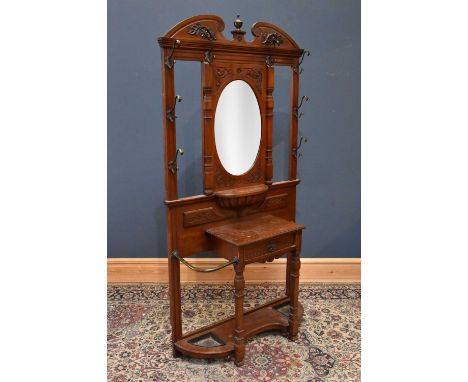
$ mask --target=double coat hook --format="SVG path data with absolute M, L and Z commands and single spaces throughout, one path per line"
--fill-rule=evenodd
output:
M 172 69 L 174 67 L 175 61 L 173 57 L 174 51 L 176 47 L 180 45 L 180 40 L 175 40 L 172 47 L 170 54 L 165 60 L 165 65 L 170 69 Z
M 310 56 L 310 51 L 308 51 L 304 50 L 302 53 L 301 58 L 298 64 L 292 67 L 294 72 L 298 74 L 300 74 L 303 72 L 303 68 L 300 67 L 303 61 L 305 56 Z
M 267 67 L 270 68 L 274 65 L 274 60 L 272 56 L 267 56 L 265 60 Z
M 212 50 L 211 48 L 209 51 L 205 51 L 204 54 L 204 62 L 210 64 L 213 62 L 215 56 L 213 55 Z
M 181 102 L 182 101 L 182 97 L 180 95 L 176 95 L 174 100 L 174 104 L 172 108 L 169 110 L 168 110 L 166 114 L 167 118 L 170 122 L 174 122 L 176 117 L 175 112 L 175 110 L 177 102 Z
M 293 109 L 294 116 L 295 115 L 298 119 L 299 118 L 303 115 L 302 111 L 299 115 L 299 111 L 305 99 L 306 102 L 310 101 L 308 96 L 302 96 L 301 100 L 299 105 Z
M 176 151 L 175 158 L 168 163 L 168 167 L 172 174 L 175 174 L 178 169 L 177 163 L 177 159 L 179 154 L 182 156 L 184 154 L 184 150 L 182 148 L 178 148 Z
M 304 143 L 306 143 L 308 139 L 301 136 L 299 141 L 299 145 L 298 146 L 293 148 L 292 150 L 292 154 L 294 158 L 299 159 L 302 155 L 302 153 L 299 153 L 299 151 L 304 139 Z

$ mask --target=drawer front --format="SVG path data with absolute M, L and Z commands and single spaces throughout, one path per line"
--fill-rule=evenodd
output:
M 293 245 L 295 241 L 295 232 L 278 236 L 274 238 L 263 241 L 262 242 L 253 244 L 244 248 L 244 260 L 247 261 L 255 260 L 259 260 L 263 258 L 268 258 L 272 254 L 284 249 L 287 249 Z M 278 255 L 282 255 L 282 253 L 277 253 Z

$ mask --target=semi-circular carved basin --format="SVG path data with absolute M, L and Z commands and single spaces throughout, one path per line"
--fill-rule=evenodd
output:
M 239 187 L 234 189 L 218 191 L 215 194 L 218 205 L 223 208 L 228 209 L 240 210 L 250 206 L 256 205 L 260 205 L 264 201 L 266 194 L 268 190 L 268 186 L 264 184 L 259 184 L 251 186 L 243 187 Z

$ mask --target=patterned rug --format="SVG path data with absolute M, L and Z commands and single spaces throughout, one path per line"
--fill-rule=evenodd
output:
M 108 288 L 108 381 L 115 382 L 176 381 L 208 381 L 212 382 L 241 381 L 294 381 L 315 382 L 360 381 L 360 284 L 300 284 L 300 300 L 304 307 L 304 316 L 300 328 L 298 341 L 292 342 L 275 332 L 259 334 L 247 341 L 244 367 L 235 367 L 232 361 L 220 360 L 198 360 L 185 357 L 173 358 L 170 340 L 169 305 L 167 284 L 110 284 Z M 231 284 L 186 284 L 182 286 L 183 326 L 184 332 L 196 329 L 234 314 L 233 289 Z M 245 310 L 285 294 L 284 284 L 246 284 Z

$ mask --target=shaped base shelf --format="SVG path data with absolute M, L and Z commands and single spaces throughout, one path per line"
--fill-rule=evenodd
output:
M 187 334 L 181 339 L 174 343 L 174 349 L 185 355 L 196 358 L 221 358 L 229 356 L 234 350 L 234 342 L 233 338 L 234 328 L 234 316 L 226 319 Z M 245 330 L 244 335 L 246 339 L 266 331 L 275 330 L 281 330 L 283 335 L 287 334 L 289 324 L 288 319 L 288 313 L 289 297 L 282 297 L 263 305 L 244 312 L 244 326 Z M 303 314 L 303 307 L 299 302 L 299 316 L 301 321 Z

